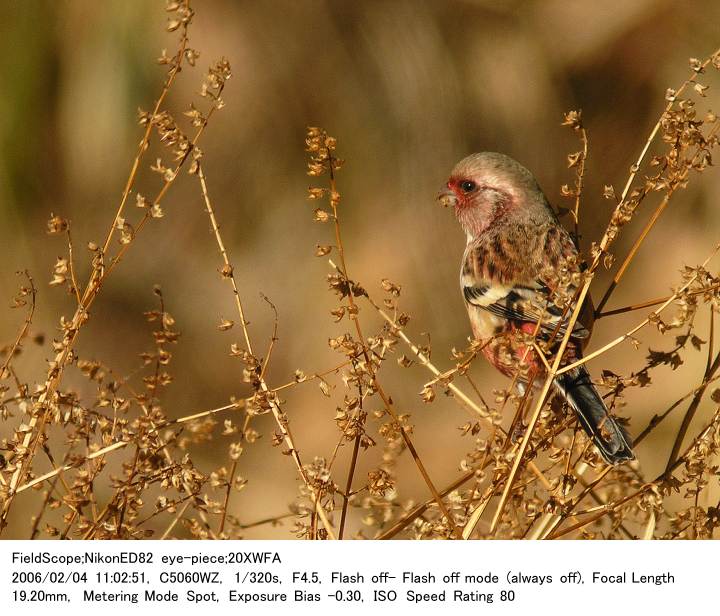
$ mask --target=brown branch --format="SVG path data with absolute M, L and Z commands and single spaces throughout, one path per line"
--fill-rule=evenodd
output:
M 34 459 L 36 448 L 47 423 L 49 412 L 48 406 L 51 402 L 61 381 L 64 369 L 71 355 L 80 330 L 88 319 L 88 309 L 97 296 L 103 282 L 121 259 L 132 242 L 123 245 L 107 271 L 103 266 L 104 257 L 126 199 L 135 179 L 140 160 L 147 148 L 151 126 L 147 126 L 146 137 L 141 141 L 136 159 L 131 170 L 121 202 L 107 236 L 104 249 L 95 262 L 80 303 L 63 338 L 61 348 L 56 354 L 47 376 L 44 389 L 38 398 L 35 406 L 38 412 L 31 417 L 28 423 L 29 429 L 22 440 L 23 457 L 16 463 L 0 513 L 0 534 L 7 525 L 7 519 L 19 485 L 25 476 Z M 166 80 L 156 106 L 157 110 L 164 99 L 171 84 L 183 61 L 189 21 L 182 23 L 182 29 L 180 47 L 171 71 L 172 79 Z M 186 161 L 186 156 L 179 162 L 174 175 L 166 180 L 155 202 L 159 201 L 176 178 L 180 167 Z M 146 213 L 139 226 L 138 231 L 145 223 L 149 217 Z M 193 143 L 198 139 L 204 128 L 204 124 L 198 132 Z M 190 11 L 189 0 L 185 0 L 185 8 Z
M 6 378 L 9 367 L 18 349 L 20 348 L 22 341 L 26 336 L 33 319 L 36 307 L 36 301 L 37 291 L 32 278 L 27 270 L 20 272 L 27 278 L 29 286 L 30 303 L 26 317 L 14 341 L 8 350 L 5 360 L 0 368 L 0 380 Z
M 632 247 L 595 310 L 596 315 L 600 314 L 607 303 L 642 244 L 666 208 L 672 196 L 677 188 L 682 185 L 682 180 L 687 178 L 688 170 L 698 155 L 704 150 L 699 145 L 691 160 L 691 164 L 679 175 L 678 180 L 668 187 L 667 192 L 657 207 L 639 235 L 635 240 Z M 716 118 L 706 138 L 710 139 L 720 129 L 720 122 Z M 650 140 L 646 143 L 646 147 L 643 151 L 643 158 L 651 141 L 654 137 L 663 119 L 664 113 L 656 125 Z M 631 182 L 629 181 L 623 193 L 622 201 L 624 201 Z M 666 113 L 670 110 L 674 103 L 673 100 L 666 108 Z M 689 81 L 681 87 L 676 96 L 680 94 Z M 647 194 L 648 188 L 643 189 L 643 196 Z M 708 65 L 711 59 L 707 59 L 703 67 Z M 640 165 L 642 158 L 636 164 L 636 169 Z
M 715 375 L 720 366 L 720 353 L 718 353 L 712 363 L 708 365 L 704 374 L 702 384 L 697 390 L 690 405 L 687 410 L 675 439 L 666 467 L 666 472 L 669 472 L 676 460 L 680 451 L 684 439 L 708 386 L 709 382 Z
M 352 281 L 349 277 L 346 263 L 338 212 L 338 195 L 334 172 L 337 162 L 333 156 L 331 147 L 326 143 L 325 147 L 327 156 L 330 185 L 329 201 L 332 209 L 337 250 L 340 258 L 340 268 L 335 267 L 349 285 L 348 301 L 350 306 L 350 317 L 354 324 L 358 338 L 373 385 L 381 399 L 386 411 L 393 419 L 399 427 L 402 438 L 408 448 L 419 471 L 440 509 L 448 521 L 453 533 L 458 538 L 462 537 L 452 515 L 440 496 L 419 456 L 405 427 L 401 425 L 390 398 L 385 392 L 379 381 L 367 347 L 367 343 L 362 331 L 353 295 Z
M 345 493 L 343 496 L 343 504 L 341 514 L 341 518 L 338 537 L 341 541 L 343 538 L 347 513 L 354 474 L 360 446 L 361 434 L 357 434 L 355 438 L 349 471 L 346 482 Z
M 221 235 L 220 230 L 209 195 L 206 179 L 202 165 L 198 161 L 197 174 L 201 187 L 204 203 L 212 225 L 214 236 L 220 250 L 225 266 L 225 278 L 230 280 L 247 349 L 250 355 L 254 356 L 251 340 L 241 299 L 231 263 Z M 268 400 L 274 418 L 285 443 L 301 477 L 308 489 L 314 504 L 320 499 L 317 492 L 308 478 L 293 439 L 287 420 L 276 399 L 268 396 Z M 318 513 L 329 536 L 335 538 L 334 530 L 323 507 L 319 504 Z M 268 395 L 271 391 L 262 375 L 258 375 L 258 387 L 264 393 Z M 246 427 L 250 422 L 250 414 L 246 419 Z

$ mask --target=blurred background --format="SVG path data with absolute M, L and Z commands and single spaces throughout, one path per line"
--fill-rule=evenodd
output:
M 339 139 L 339 155 L 348 161 L 339 176 L 349 273 L 379 298 L 381 277 L 402 285 L 401 307 L 413 316 L 407 332 L 417 341 L 432 340 L 433 360 L 444 370 L 453 365 L 449 349 L 466 347 L 469 329 L 457 280 L 465 240 L 451 213 L 437 205 L 434 198 L 456 161 L 474 151 L 497 150 L 515 157 L 533 171 L 551 202 L 563 205 L 559 187 L 574 180 L 565 155 L 580 149 L 577 137 L 562 123 L 564 111 L 581 108 L 590 143 L 581 226 L 584 248 L 602 235 L 613 204 L 602 198 L 602 185 L 613 184 L 618 192 L 663 107 L 666 88 L 678 86 L 689 75 L 688 58 L 709 56 L 719 45 L 720 3 L 664 0 L 542 1 L 485 0 L 242 1 L 205 0 L 196 4 L 190 44 L 202 53 L 196 69 L 183 71 L 167 102 L 177 117 L 195 100 L 207 65 L 225 55 L 234 70 L 225 92 L 226 108 L 214 117 L 201 144 L 210 191 L 245 301 L 256 346 L 266 347 L 274 318 L 260 292 L 279 308 L 279 337 L 268 378 L 272 386 L 286 383 L 298 368 L 312 374 L 341 362 L 325 342 L 346 330 L 327 313 L 337 302 L 326 288 L 327 261 L 313 257 L 316 243 L 332 244 L 331 228 L 312 222 L 312 204 L 306 201 L 305 127 L 322 126 Z M 134 0 L 0 3 L 0 202 L 0 303 L 9 305 L 19 284 L 15 271 L 28 268 L 40 290 L 33 332 L 55 338 L 60 315 L 71 315 L 74 303 L 63 291 L 48 286 L 55 258 L 66 255 L 64 238 L 47 236 L 46 224 L 51 212 L 70 219 L 77 249 L 76 266 L 83 282 L 89 269 L 88 241 L 103 241 L 141 137 L 136 108 L 151 109 L 165 74 L 154 62 L 163 47 L 173 54 L 176 37 L 165 33 L 165 3 Z M 159 284 L 182 335 L 170 368 L 177 379 L 162 396 L 169 415 L 180 416 L 226 404 L 231 395 L 246 395 L 238 362 L 229 356 L 229 344 L 240 340 L 240 331 L 218 332 L 220 317 L 235 318 L 231 293 L 216 272 L 221 265 L 195 179 L 183 176 L 172 188 L 164 204 L 165 217 L 146 228 L 102 293 L 78 342 L 79 355 L 104 362 L 123 375 L 138 367 L 138 353 L 152 350 L 151 328 L 141 313 L 157 307 L 152 285 Z M 720 177 L 712 168 L 676 195 L 607 308 L 667 295 L 678 280 L 681 266 L 701 263 L 718 240 Z M 457 428 L 471 417 L 445 396 L 425 406 L 417 394 L 430 375 L 417 366 L 404 371 L 391 361 L 384 379 L 400 410 L 413 414 L 416 445 L 438 486 L 457 478 L 459 461 L 473 445 Z M 240 472 L 250 483 L 232 500 L 231 511 L 244 523 L 285 513 L 298 491 L 293 462 L 271 447 L 272 416 L 263 416 L 254 424 L 264 437 L 242 455 Z M 312 383 L 288 392 L 286 408 L 303 460 L 330 455 L 339 434 L 333 420 L 341 386 L 328 401 Z M 633 434 L 699 381 L 707 357 L 691 350 L 679 370 L 661 367 L 651 373 L 657 388 L 629 392 L 625 410 Z M 647 348 L 672 348 L 675 337 L 642 330 L 640 353 L 621 345 L 590 366 L 597 376 L 603 368 L 624 374 L 642 367 Z M 683 410 L 637 448 L 641 467 L 651 477 L 663 468 Z M 47 343 L 26 353 L 17 365 L 21 379 L 41 383 L 52 351 Z M 639 322 L 643 312 L 599 321 L 592 344 L 597 347 Z M 227 436 L 213 445 L 194 449 L 194 462 L 206 472 L 227 461 Z M 401 496 L 424 501 L 427 491 L 409 459 L 403 458 Z M 621 259 L 656 202 L 649 201 L 615 246 Z M 10 343 L 24 317 L 20 311 L 0 310 L 0 339 Z M 473 370 L 486 396 L 506 381 L 478 361 Z M 381 462 L 381 446 L 362 454 L 357 482 Z M 292 525 L 248 529 L 248 537 L 289 537 Z M 352 447 L 344 448 L 337 466 L 337 480 L 343 482 Z M 365 332 L 378 331 L 380 321 L 365 309 Z M 89 393 L 88 385 L 70 373 L 65 385 Z M 712 86 L 703 102 L 719 111 L 718 90 Z M 139 189 L 150 195 L 158 179 L 144 175 Z M 699 336 L 708 330 L 706 310 L 697 318 Z M 708 402 L 692 426 L 698 428 L 711 410 Z M 16 502 L 16 520 L 31 501 L 27 497 Z M 602 273 L 594 294 L 601 296 L 609 275 Z

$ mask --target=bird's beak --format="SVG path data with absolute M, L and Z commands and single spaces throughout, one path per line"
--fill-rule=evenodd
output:
M 437 197 L 438 202 L 444 207 L 448 207 L 457 205 L 458 199 L 457 195 L 448 187 L 446 185 L 440 192 Z

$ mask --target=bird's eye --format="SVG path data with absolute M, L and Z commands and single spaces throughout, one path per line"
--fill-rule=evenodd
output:
M 460 182 L 460 188 L 466 193 L 472 192 L 476 187 L 476 183 L 472 181 L 468 180 L 467 180 Z

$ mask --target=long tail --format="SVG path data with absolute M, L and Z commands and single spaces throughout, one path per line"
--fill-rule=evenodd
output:
M 568 371 L 555 379 L 555 386 L 559 392 L 575 410 L 584 429 L 591 438 L 605 460 L 610 464 L 615 465 L 634 458 L 631 439 L 625 429 L 610 415 L 606 406 L 592 383 L 589 375 L 584 366 L 580 366 L 576 369 Z

